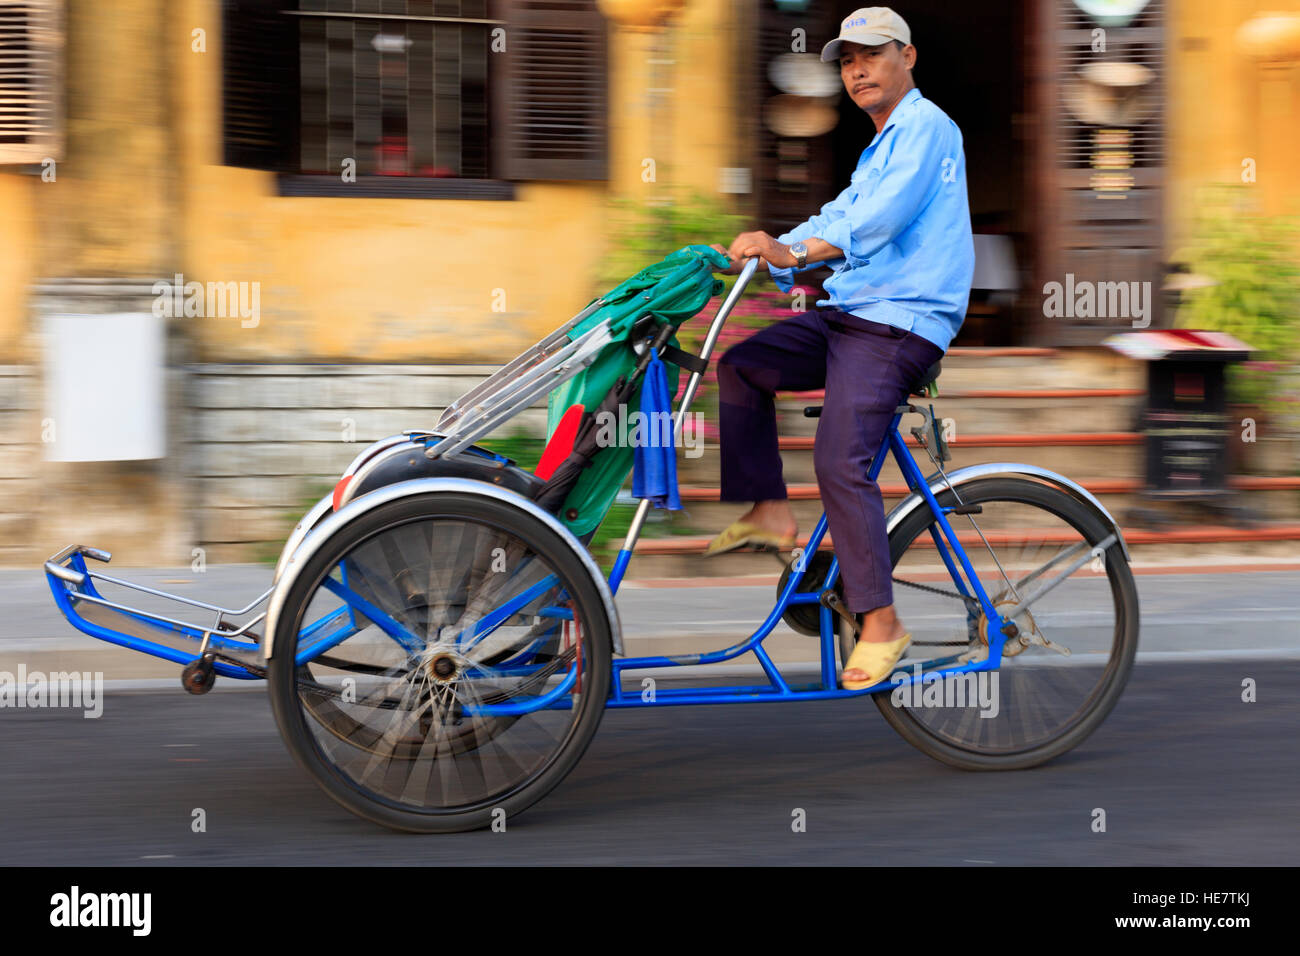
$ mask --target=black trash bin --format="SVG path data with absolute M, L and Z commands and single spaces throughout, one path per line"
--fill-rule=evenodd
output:
M 1147 362 L 1147 397 L 1139 427 L 1145 438 L 1146 488 L 1141 497 L 1148 502 L 1195 504 L 1235 523 L 1252 524 L 1258 517 L 1236 501 L 1236 493 L 1227 486 L 1227 441 L 1235 434 L 1227 414 L 1225 391 L 1226 366 L 1249 358 L 1252 347 L 1225 333 L 1174 329 L 1142 331 L 1119 334 L 1106 339 L 1104 344 L 1124 355 Z M 1146 507 L 1132 509 L 1127 517 L 1133 524 L 1164 525 L 1176 518 L 1169 510 Z

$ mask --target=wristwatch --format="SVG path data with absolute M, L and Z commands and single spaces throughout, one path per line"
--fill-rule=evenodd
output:
M 790 252 L 796 257 L 796 269 L 801 270 L 805 268 L 807 261 L 808 249 L 803 241 L 798 241 L 789 247 Z

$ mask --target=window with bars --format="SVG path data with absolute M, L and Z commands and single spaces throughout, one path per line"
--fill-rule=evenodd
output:
M 61 89 L 63 34 L 61 0 L 0 0 L 0 164 L 37 164 L 62 157 L 63 134 L 59 104 Z
M 282 192 L 289 194 L 440 195 L 509 198 L 509 180 L 606 178 L 606 25 L 593 0 L 299 0 L 225 0 L 224 123 L 226 163 L 280 171 Z

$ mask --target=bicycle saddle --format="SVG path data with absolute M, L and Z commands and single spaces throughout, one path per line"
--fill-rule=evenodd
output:
M 929 391 L 941 373 L 942 360 L 938 360 L 923 372 L 909 387 L 908 394 L 925 397 L 933 397 L 937 393 L 937 389 L 933 393 Z M 804 417 L 815 418 L 820 417 L 823 406 L 818 405 L 804 407 L 803 412 Z
M 942 362 L 938 360 L 931 366 L 909 387 L 909 395 L 926 395 L 927 391 L 940 375 Z

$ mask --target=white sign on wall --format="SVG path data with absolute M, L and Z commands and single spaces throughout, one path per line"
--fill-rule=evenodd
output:
M 165 319 L 147 312 L 107 314 L 54 314 L 46 317 L 44 329 L 45 401 L 44 456 L 51 461 L 117 461 L 164 458 L 165 454 Z

